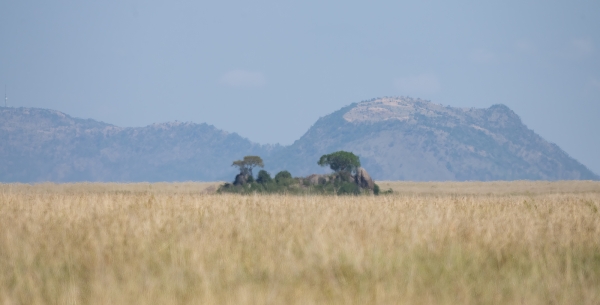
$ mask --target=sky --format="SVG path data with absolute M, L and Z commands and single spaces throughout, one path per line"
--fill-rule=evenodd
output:
M 169 121 L 207 123 L 257 142 L 287 145 L 300 138 L 317 119 L 354 102 L 385 96 L 406 96 L 425 99 L 447 106 L 485 108 L 495 104 L 505 104 L 518 114 L 526 125 L 547 140 L 556 144 L 596 173 L 600 172 L 600 1 L 512 1 L 244 1 L 131 0 L 65 1 L 0 0 L 0 85 L 5 85 L 9 106 L 55 109 L 76 117 L 93 119 L 121 126 L 140 126 Z

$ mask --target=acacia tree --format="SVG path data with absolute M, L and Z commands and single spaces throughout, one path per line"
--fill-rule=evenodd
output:
M 360 162 L 359 157 L 355 155 L 351 152 L 342 151 L 338 151 L 333 153 L 321 156 L 320 160 L 318 161 L 318 165 L 323 166 L 329 166 L 333 170 L 338 173 L 342 172 L 346 172 L 350 173 L 355 172 L 357 168 L 361 166 Z
M 264 164 L 262 159 L 258 156 L 245 156 L 242 160 L 238 160 L 233 162 L 232 166 L 235 166 L 239 168 L 240 172 L 240 174 L 247 176 L 252 176 L 252 170 L 255 166 L 256 167 L 264 168 Z

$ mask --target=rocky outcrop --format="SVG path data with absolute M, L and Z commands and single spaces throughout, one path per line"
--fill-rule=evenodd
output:
M 372 190 L 374 189 L 374 182 L 368 173 L 364 168 L 360 167 L 356 170 L 355 181 L 355 182 L 360 188 Z
M 206 124 L 174 122 L 150 125 L 145 127 L 120 127 L 92 120 L 74 118 L 58 111 L 34 108 L 14 108 L 0 107 L 0 182 L 22 182 L 27 183 L 49 181 L 53 182 L 100 181 L 130 182 L 139 181 L 155 182 L 162 181 L 210 181 L 229 180 L 239 172 L 231 166 L 231 162 L 245 155 L 267 156 L 270 152 L 279 149 L 279 146 L 258 145 L 234 133 L 229 133 Z
M 247 183 L 248 179 L 248 175 L 246 175 L 241 173 L 237 175 L 236 174 L 235 179 L 233 185 L 243 185 Z
M 306 181 L 307 181 L 309 185 L 317 185 L 319 182 L 319 177 L 322 175 L 313 174 L 306 177 Z
M 320 119 L 298 140 L 265 161 L 278 170 L 283 167 L 296 175 L 320 174 L 327 170 L 318 166 L 316 162 L 322 155 L 341 150 L 352 152 L 359 157 L 363 166 L 369 169 L 369 174 L 377 180 L 443 181 L 459 181 L 478 180 L 483 181 L 506 180 L 596 180 L 600 178 L 557 146 L 545 140 L 524 124 L 516 113 L 504 105 L 495 105 L 484 109 L 447 107 L 423 100 L 404 97 L 381 98 L 350 105 Z
M 330 176 L 326 175 L 312 174 L 305 178 L 309 185 L 312 185 L 325 184 L 330 181 Z

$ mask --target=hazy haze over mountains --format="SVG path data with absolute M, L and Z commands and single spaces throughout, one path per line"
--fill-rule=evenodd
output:
M 327 171 L 315 164 L 322 154 L 340 150 L 352 151 L 360 156 L 364 167 L 378 180 L 444 181 L 449 180 L 548 180 L 599 179 L 596 175 L 555 145 L 546 141 L 525 126 L 514 112 L 504 105 L 495 105 L 486 109 L 470 109 L 446 107 L 423 100 L 403 97 L 399 98 L 381 98 L 350 105 L 319 119 L 301 138 L 289 146 L 255 144 L 235 133 L 229 133 L 206 124 L 172 122 L 133 128 L 125 128 L 91 120 L 73 118 L 58 111 L 32 108 L 0 108 L 0 152 L 4 157 L 0 162 L 0 182 L 77 181 L 148 181 L 231 180 L 235 172 L 230 163 L 247 155 L 260 155 L 265 161 L 266 169 L 273 174 L 280 170 L 287 169 L 297 176 Z
M 594 171 L 600 174 L 600 119 L 600 0 L 544 1 L 507 0 L 503 1 L 432 0 L 424 1 L 277 1 L 273 0 L 187 1 L 144 0 L 58 1 L 31 0 L 27 1 L 0 1 L 0 97 L 6 84 L 9 106 L 60 110 L 74 117 L 92 118 L 122 127 L 146 126 L 156 122 L 204 122 L 225 130 L 234 131 L 256 143 L 291 145 L 320 117 L 355 102 L 381 96 L 413 96 L 455 107 L 487 108 L 502 103 L 517 113 L 527 126 L 545 139 L 556 144 Z
M 232 174 L 231 161 L 239 157 L 239 152 L 264 155 L 278 146 L 257 145 L 235 134 L 228 133 L 206 124 L 172 122 L 137 128 L 124 128 L 96 121 L 73 118 L 58 111 L 32 108 L 0 108 L 0 134 L 2 142 L 0 152 L 4 157 L 0 162 L 0 180 L 4 182 L 75 181 L 175 181 L 224 179 Z
M 295 173 L 305 175 L 319 169 L 310 162 L 325 153 L 337 150 L 348 150 L 360 155 L 363 164 L 376 179 L 429 181 L 440 180 L 544 180 L 599 179 L 594 173 L 568 155 L 556 145 L 546 141 L 525 126 L 514 112 L 504 105 L 495 105 L 485 109 L 461 108 L 446 107 L 423 100 L 403 97 L 399 98 L 381 98 L 350 105 L 319 119 L 303 137 L 279 153 L 282 157 L 275 159 L 275 164 L 283 164 Z

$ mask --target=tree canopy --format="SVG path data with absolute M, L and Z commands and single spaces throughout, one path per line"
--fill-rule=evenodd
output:
M 252 176 L 252 169 L 255 167 L 259 167 L 263 168 L 264 166 L 263 160 L 258 156 L 245 156 L 242 160 L 238 160 L 233 162 L 232 166 L 235 166 L 239 168 L 241 174 L 246 175 Z
M 270 175 L 267 171 L 263 170 L 260 170 L 257 177 L 256 182 L 263 184 L 269 183 L 272 182 L 272 179 Z
M 286 170 L 282 170 L 284 171 L 281 171 L 275 175 L 274 179 L 278 182 L 282 181 L 286 179 L 292 179 L 292 176 L 290 172 Z
M 236 176 L 234 183 L 225 183 L 216 191 L 220 193 L 227 193 L 250 194 L 254 193 L 277 194 L 322 194 L 349 195 L 372 194 L 377 195 L 381 194 L 379 187 L 372 180 L 366 171 L 361 168 L 359 157 L 350 152 L 338 151 L 333 153 L 322 156 L 317 163 L 322 166 L 328 166 L 336 172 L 323 175 L 314 174 L 307 177 L 293 177 L 289 171 L 285 170 L 280 171 L 272 178 L 266 170 L 260 170 L 255 180 L 252 175 L 252 168 L 257 167 L 264 167 L 262 159 L 257 156 L 245 156 L 243 160 L 234 161 L 232 165 L 240 168 L 240 174 Z M 391 190 L 382 193 L 387 195 Z
M 333 170 L 337 172 L 355 172 L 357 168 L 361 166 L 360 162 L 359 157 L 355 155 L 351 152 L 342 151 L 338 151 L 330 154 L 323 155 L 318 162 L 318 165 L 323 166 L 329 166 Z

